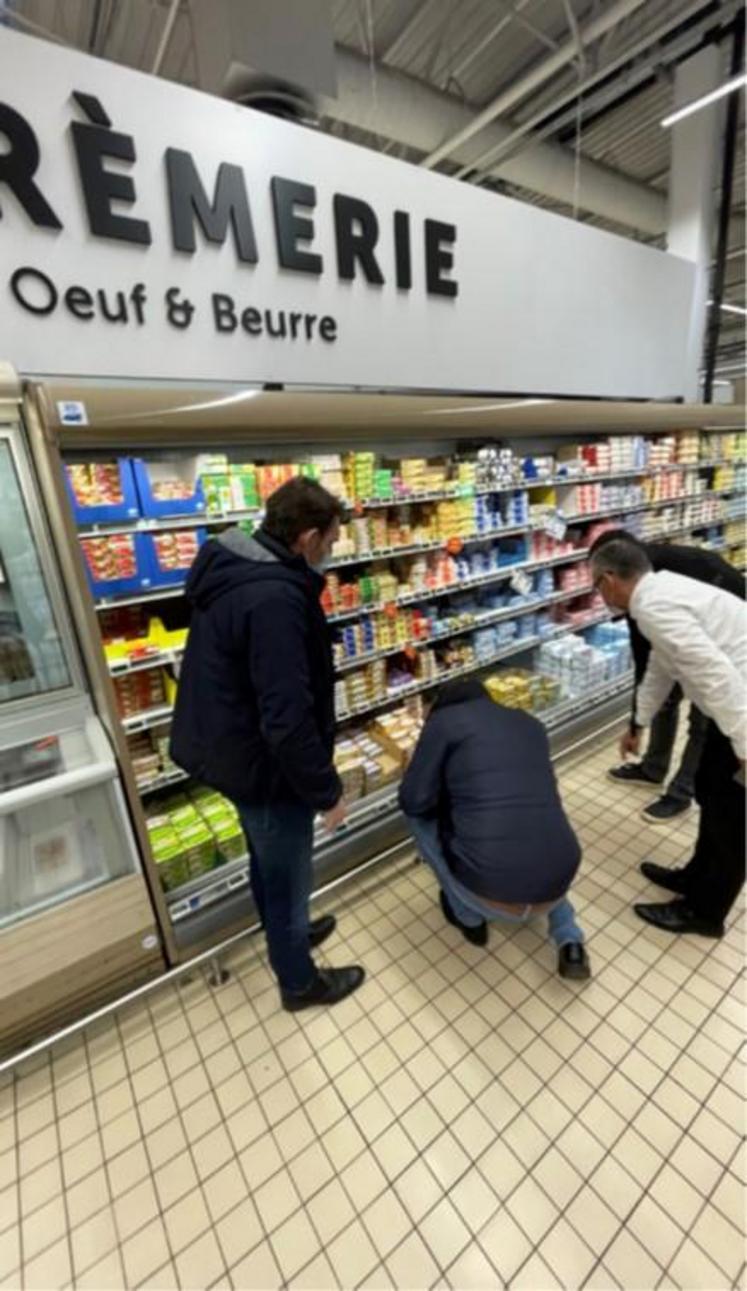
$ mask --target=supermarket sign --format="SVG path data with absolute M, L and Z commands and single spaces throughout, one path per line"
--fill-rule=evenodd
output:
M 686 389 L 688 329 L 694 294 L 694 267 L 686 261 L 218 99 L 0 28 L 0 355 L 26 374 L 273 382 L 614 397 L 675 397 Z

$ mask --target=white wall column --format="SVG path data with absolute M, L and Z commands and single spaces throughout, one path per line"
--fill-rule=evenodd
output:
M 671 128 L 672 141 L 667 248 L 671 252 L 695 262 L 697 271 L 689 329 L 689 381 L 686 397 L 689 402 L 699 399 L 698 370 L 701 362 L 706 324 L 715 213 L 714 191 L 717 179 L 723 106 L 718 102 L 691 115 Z M 722 61 L 720 47 L 712 44 L 678 66 L 675 75 L 674 110 L 698 98 L 717 86 L 722 78 Z

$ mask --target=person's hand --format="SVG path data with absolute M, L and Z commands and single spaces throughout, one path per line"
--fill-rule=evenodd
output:
M 620 754 L 623 758 L 638 755 L 640 746 L 640 731 L 634 731 L 629 729 L 621 737 L 619 746 Z
M 324 827 L 329 833 L 333 833 L 344 824 L 346 816 L 346 806 L 343 798 L 341 797 L 333 808 L 323 814 Z

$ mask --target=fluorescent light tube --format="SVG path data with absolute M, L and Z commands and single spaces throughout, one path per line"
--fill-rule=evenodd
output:
M 669 127 L 713 102 L 738 89 L 747 83 L 747 74 L 743 73 L 705 95 L 683 106 L 663 119 L 660 123 L 662 127 Z

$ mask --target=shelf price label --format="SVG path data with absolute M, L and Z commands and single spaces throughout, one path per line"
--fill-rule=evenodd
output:
M 562 541 L 567 531 L 567 524 L 560 510 L 548 514 L 543 518 L 542 525 L 543 531 L 550 537 L 558 541 Z

